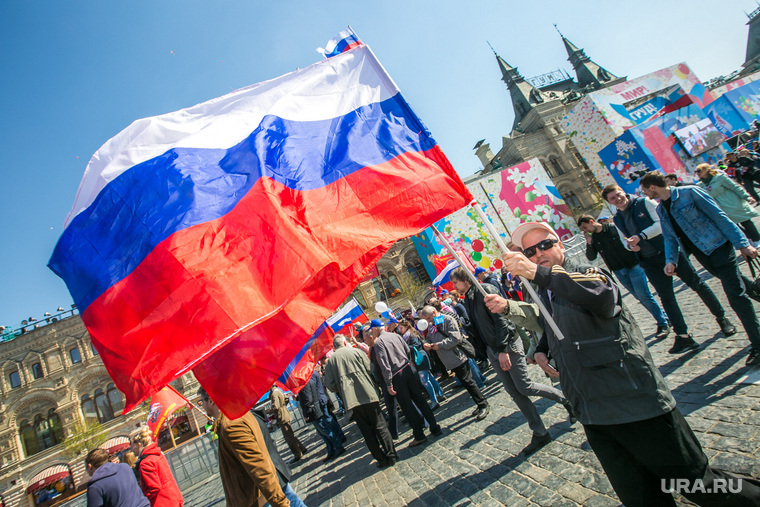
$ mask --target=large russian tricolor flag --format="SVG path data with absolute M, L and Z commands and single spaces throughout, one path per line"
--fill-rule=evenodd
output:
M 472 196 L 368 47 L 364 45 L 276 79 L 260 83 L 183 110 L 137 121 L 103 145 L 90 160 L 49 266 L 65 281 L 109 374 L 127 399 L 126 411 L 190 369 L 227 416 L 238 417 L 266 391 L 323 322 L 395 241 L 415 233 L 470 202 Z

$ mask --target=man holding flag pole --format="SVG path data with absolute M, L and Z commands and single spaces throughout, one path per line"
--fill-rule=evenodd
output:
M 489 309 L 527 328 L 544 332 L 534 358 L 549 376 L 559 377 L 564 393 L 585 430 L 589 444 L 601 463 L 617 495 L 626 506 L 675 505 L 671 493 L 661 485 L 668 479 L 686 480 L 691 484 L 701 483 L 702 489 L 694 488 L 683 496 L 700 505 L 757 505 L 760 501 L 760 488 L 752 481 L 743 481 L 739 492 L 733 493 L 725 488 L 730 475 L 711 467 L 695 435 L 678 409 L 668 387 L 652 359 L 641 332 L 621 300 L 620 290 L 605 271 L 591 266 L 572 266 L 566 262 L 565 249 L 556 232 L 547 223 L 521 223 L 510 236 L 519 252 L 504 251 L 503 260 L 509 272 L 531 281 L 538 286 L 538 300 L 547 311 L 539 312 L 535 305 L 507 300 L 495 294 L 484 296 Z M 558 363 L 555 371 L 548 363 L 549 355 Z

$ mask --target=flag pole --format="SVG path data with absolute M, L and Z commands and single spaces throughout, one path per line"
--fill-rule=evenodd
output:
M 538 307 L 541 314 L 553 331 L 558 340 L 563 340 L 564 336 L 532 286 L 529 281 L 522 276 L 517 275 L 522 284 L 528 291 L 531 297 Z M 510 252 L 491 222 L 481 208 L 477 201 L 473 201 L 471 205 L 475 210 L 479 217 L 490 233 L 503 253 Z
M 191 402 L 188 398 L 174 388 L 169 384 L 167 384 L 166 388 L 168 388 L 180 397 L 185 400 L 186 403 L 192 408 L 199 411 L 202 414 L 210 421 L 214 420 L 210 417 L 195 404 Z
M 493 202 L 489 194 L 486 190 L 482 182 L 479 182 L 480 186 L 494 211 L 502 224 L 507 234 L 511 235 L 511 232 L 505 223 L 501 215 L 498 211 Z
M 483 296 L 487 295 L 480 283 L 471 270 L 466 268 L 466 265 L 458 253 L 454 250 L 452 245 L 445 239 L 434 225 L 431 226 L 438 240 L 454 257 L 467 274 L 471 284 L 479 290 Z
M 169 430 L 169 434 L 171 439 L 173 448 L 176 448 L 176 444 L 175 439 L 173 433 L 173 429 L 171 425 L 171 421 L 167 421 L 167 425 Z

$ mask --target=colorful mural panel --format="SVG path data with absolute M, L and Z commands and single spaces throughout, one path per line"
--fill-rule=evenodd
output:
M 577 232 L 577 226 L 567 207 L 538 159 L 532 159 L 527 162 L 492 173 L 468 182 L 467 187 L 489 217 L 505 242 L 509 241 L 509 234 L 519 223 L 534 221 L 545 221 L 552 225 L 562 237 L 569 237 Z M 452 244 L 455 250 L 467 257 L 472 264 L 493 271 L 500 269 L 502 264 L 499 248 L 479 219 L 476 211 L 470 206 L 452 214 L 436 223 L 444 238 Z M 446 253 L 429 228 L 412 238 L 420 257 L 426 257 L 426 267 L 434 265 L 438 257 Z M 430 273 L 432 279 L 438 273 Z
M 620 183 L 610 171 L 609 165 L 617 159 L 617 148 L 611 148 L 604 153 L 606 157 L 616 156 L 603 161 L 599 153 L 618 139 L 623 133 L 639 124 L 643 125 L 654 117 L 683 106 L 693 105 L 698 108 L 714 102 L 714 97 L 685 63 L 680 63 L 641 77 L 591 93 L 579 101 L 564 118 L 563 127 L 593 173 L 603 186 Z M 652 132 L 641 132 L 646 146 L 656 156 L 655 151 L 661 152 L 661 157 L 667 160 L 667 166 L 661 166 L 668 172 L 679 172 L 683 164 L 680 157 L 668 156 L 663 149 L 667 145 L 672 147 L 673 141 L 663 137 L 662 133 Z M 654 97 L 647 103 L 628 109 L 625 105 L 660 92 L 666 101 L 655 101 Z M 615 166 L 615 171 L 626 170 L 622 167 Z M 643 164 L 643 157 L 638 160 Z

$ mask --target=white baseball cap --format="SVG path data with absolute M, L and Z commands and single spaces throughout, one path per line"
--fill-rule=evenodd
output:
M 544 222 L 527 222 L 519 225 L 513 232 L 511 238 L 512 243 L 513 243 L 522 250 L 526 247 L 522 243 L 522 239 L 526 233 L 532 230 L 539 229 L 543 230 L 551 234 L 555 239 L 559 240 L 559 236 L 551 226 Z

